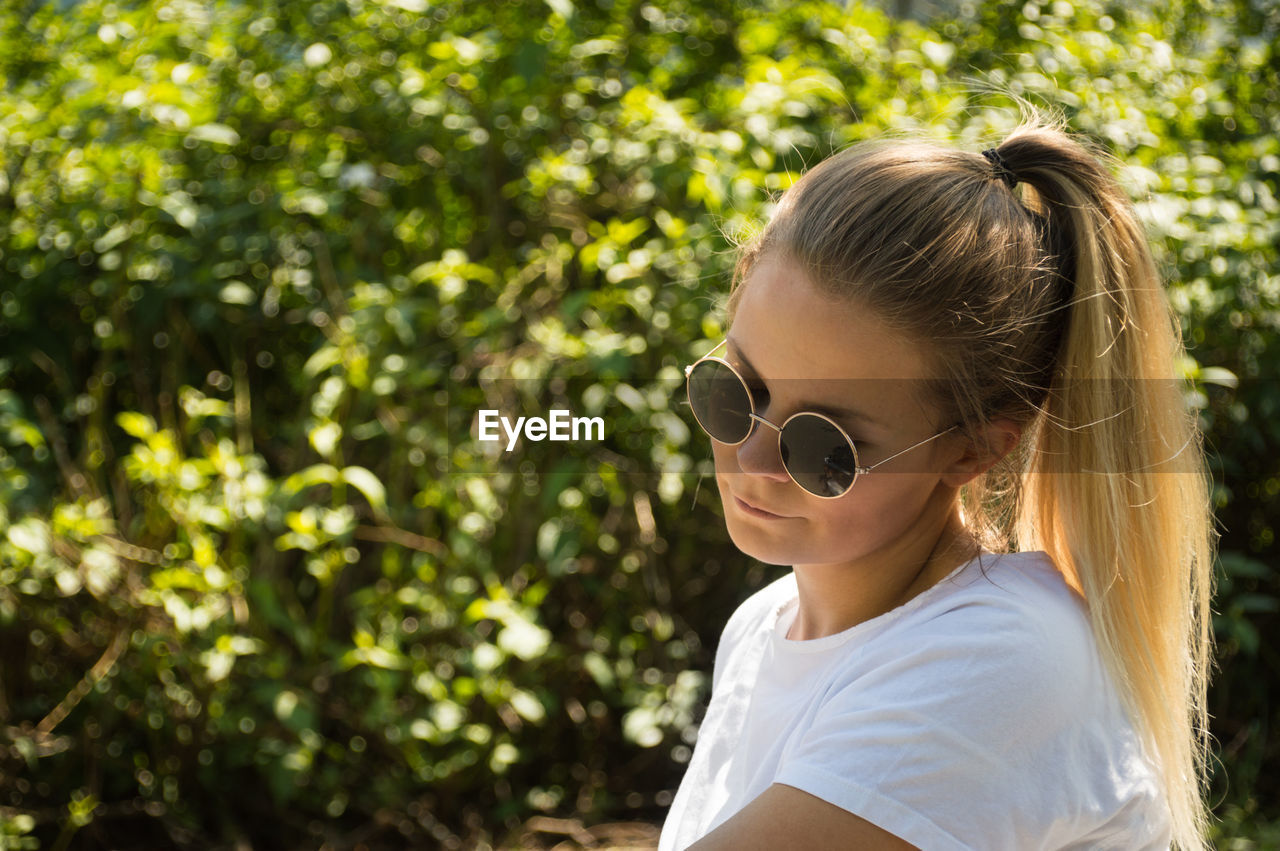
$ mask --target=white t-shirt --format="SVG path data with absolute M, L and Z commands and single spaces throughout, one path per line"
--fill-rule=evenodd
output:
M 794 641 L 785 637 L 798 612 L 795 573 L 789 573 L 751 596 L 731 615 L 716 652 L 712 696 L 690 761 L 661 833 L 659 851 L 681 851 L 735 814 L 775 782 L 794 787 L 847 810 L 927 851 L 1071 849 L 1165 850 L 1171 841 L 1168 813 L 1158 775 L 1147 759 L 1096 648 L 1084 603 L 1042 552 L 999 555 L 985 553 L 903 605 L 845 631 L 814 640 Z

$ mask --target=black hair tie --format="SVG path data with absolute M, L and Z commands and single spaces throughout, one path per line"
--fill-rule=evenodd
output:
M 1013 189 L 1019 181 L 1018 177 L 1014 173 L 1006 164 L 1002 157 L 995 148 L 991 148 L 982 151 L 982 155 L 992 164 L 995 175 L 1002 179 L 1010 189 Z

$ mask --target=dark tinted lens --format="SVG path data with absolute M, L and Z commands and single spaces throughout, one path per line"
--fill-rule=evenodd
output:
M 813 494 L 825 497 L 839 496 L 851 487 L 856 476 L 857 461 L 852 446 L 840 430 L 822 417 L 808 414 L 800 414 L 788 420 L 780 436 L 781 452 L 784 466 L 801 487 Z
M 700 425 L 711 437 L 723 443 L 735 444 L 745 440 L 751 429 L 751 402 L 749 392 L 739 377 L 725 365 L 715 360 L 703 360 L 696 364 L 689 376 L 688 385 L 689 402 Z

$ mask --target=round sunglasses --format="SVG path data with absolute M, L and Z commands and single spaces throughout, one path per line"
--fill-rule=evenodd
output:
M 726 344 L 726 339 L 685 370 L 688 400 L 698 425 L 714 440 L 730 446 L 740 445 L 747 440 L 757 422 L 776 430 L 783 465 L 791 479 L 808 493 L 824 499 L 838 498 L 849 491 L 858 477 L 911 450 L 954 430 L 953 426 L 869 466 L 860 465 L 856 446 L 844 429 L 829 417 L 817 412 L 796 412 L 779 425 L 757 414 L 749 386 L 733 366 L 713 353 Z

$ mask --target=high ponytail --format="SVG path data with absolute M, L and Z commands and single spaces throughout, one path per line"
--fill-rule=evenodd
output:
M 1051 125 L 1026 124 L 986 156 L 916 141 L 861 145 L 819 163 L 785 193 L 766 229 L 742 250 L 727 308 L 731 320 L 747 276 L 759 258 L 778 251 L 803 266 L 816 286 L 835 298 L 852 298 L 893 327 L 931 344 L 938 407 L 980 445 L 986 423 L 1001 417 L 1021 425 L 1024 437 L 1014 452 L 960 492 L 966 527 L 990 549 L 1043 549 L 1088 603 L 1095 639 L 1164 783 L 1176 844 L 1185 851 L 1205 849 L 1206 812 L 1203 801 L 1208 751 L 1206 688 L 1209 662 L 1213 535 L 1209 487 L 1196 420 L 1183 401 L 1178 378 L 1180 335 L 1135 211 L 1098 154 Z
M 1028 468 L 1014 534 L 1021 547 L 1044 549 L 1089 603 L 1094 635 L 1163 774 L 1178 847 L 1203 849 L 1206 818 L 1203 797 L 1208 755 L 1206 693 L 1211 639 L 1210 620 L 1213 538 L 1211 504 L 1195 416 L 1184 403 L 1176 375 L 1182 351 L 1180 335 L 1134 209 L 1095 155 L 1057 131 L 1027 127 L 1011 135 L 997 150 L 1007 167 L 1031 189 L 1024 203 L 1043 216 L 1069 256 L 1071 295 L 1054 377 L 1027 450 Z

